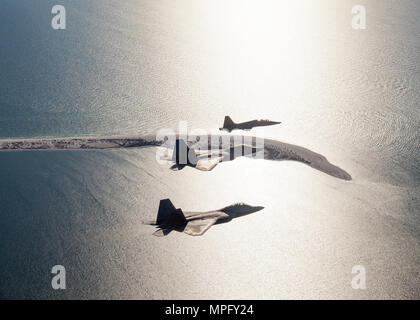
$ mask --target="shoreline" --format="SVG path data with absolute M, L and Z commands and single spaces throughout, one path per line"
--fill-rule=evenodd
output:
M 87 136 L 83 137 L 51 138 L 15 139 L 0 139 L 0 152 L 11 151 L 50 150 L 100 150 L 126 148 L 137 148 L 149 146 L 172 148 L 175 146 L 169 141 L 175 141 L 178 135 L 174 135 L 168 141 L 158 140 L 154 136 L 150 135 L 148 136 L 119 136 L 99 137 Z M 315 169 L 337 178 L 348 181 L 352 179 L 351 175 L 341 168 L 330 163 L 325 156 L 303 147 L 269 139 L 263 139 L 264 143 L 264 159 L 276 161 L 287 160 L 297 161 L 305 164 Z M 227 146 L 222 144 L 221 137 L 230 137 L 223 143 L 229 143 L 230 147 L 234 143 L 244 139 L 245 136 L 233 135 L 221 135 L 200 136 L 196 136 L 194 143 L 190 144 L 190 148 L 202 150 L 210 150 L 221 149 Z M 254 139 L 251 144 L 255 144 Z

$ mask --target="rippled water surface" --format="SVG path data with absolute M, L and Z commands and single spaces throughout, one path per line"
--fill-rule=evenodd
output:
M 188 168 L 176 172 L 155 162 L 155 147 L 126 150 L 98 151 L 29 151 L 0 153 L 0 298 L 181 298 L 419 298 L 420 184 L 419 149 L 420 91 L 419 1 L 367 1 L 367 30 L 358 31 L 351 29 L 351 1 L 294 1 L 283 6 L 277 1 L 80 1 L 61 1 L 67 11 L 67 31 L 54 31 L 51 27 L 51 8 L 56 1 L 3 0 L 0 4 L 0 83 L 0 138 L 102 135 L 128 135 L 151 134 L 162 128 L 177 128 L 179 120 L 187 120 L 189 128 L 217 129 L 227 114 L 237 121 L 265 118 L 282 121 L 282 125 L 264 128 L 263 136 L 306 147 L 323 155 L 352 175 L 352 182 L 335 179 L 300 163 L 242 159 L 218 165 L 212 172 L 202 172 Z M 174 232 L 164 239 L 152 236 L 154 229 L 140 222 L 156 216 L 159 200 L 167 198 L 186 211 L 207 211 L 240 202 L 266 207 L 262 211 L 213 228 L 200 238 Z M 67 268 L 67 290 L 59 292 L 51 289 L 51 266 L 61 264 Z M 367 290 L 351 289 L 352 266 L 364 265 L 367 272 Z

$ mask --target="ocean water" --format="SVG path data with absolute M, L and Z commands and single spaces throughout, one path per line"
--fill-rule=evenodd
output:
M 337 180 L 300 163 L 239 159 L 218 165 L 212 172 L 202 172 L 189 168 L 175 172 L 155 161 L 156 148 L 151 147 L 128 150 L 88 151 L 29 151 L 0 153 L 0 299 L 26 299 L 121 299 L 196 299 L 403 298 L 420 298 L 420 231 L 420 161 L 420 74 L 419 1 L 366 1 L 367 29 L 351 29 L 351 1 L 192 1 L 155 1 L 65 0 L 67 30 L 58 31 L 51 29 L 51 9 L 56 1 L 4 0 L 0 1 L 0 138 L 16 138 L 151 134 L 162 128 L 178 129 L 179 121 L 187 121 L 189 129 L 217 129 L 228 114 L 236 121 L 264 118 L 282 121 L 282 125 L 265 128 L 262 132 L 266 137 L 306 147 L 320 153 L 352 175 L 352 182 Z M 154 229 L 141 223 L 156 216 L 159 200 L 166 198 L 185 211 L 207 211 L 240 202 L 266 207 L 262 211 L 210 229 L 202 238 L 174 232 L 162 239 L 152 236 Z M 51 289 L 51 267 L 62 264 L 66 268 L 67 290 Z M 354 290 L 351 285 L 354 265 L 364 265 L 367 275 L 366 290 Z

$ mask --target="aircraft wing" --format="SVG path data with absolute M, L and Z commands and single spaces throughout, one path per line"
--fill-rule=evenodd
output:
M 218 163 L 222 161 L 222 157 L 211 157 L 213 158 L 199 159 L 198 161 L 195 168 L 202 171 L 211 171 Z
M 224 218 L 229 216 L 221 211 L 219 214 L 208 218 L 198 219 L 192 220 L 188 222 L 183 232 L 190 235 L 195 236 L 199 236 L 203 235 L 211 226 L 213 226 L 219 219 Z

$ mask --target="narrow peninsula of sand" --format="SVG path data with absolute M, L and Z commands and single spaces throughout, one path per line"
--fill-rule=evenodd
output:
M 167 141 L 175 141 L 177 138 L 159 141 L 153 136 L 139 136 L 137 137 L 87 137 L 65 138 L 16 139 L 4 139 L 0 140 L 0 151 L 23 150 L 70 150 L 130 148 L 152 146 L 162 146 L 171 148 L 175 145 L 168 145 Z M 263 146 L 263 158 L 267 160 L 271 160 L 275 161 L 286 160 L 298 161 L 334 177 L 345 180 L 351 180 L 351 176 L 344 170 L 332 164 L 322 155 L 302 147 L 273 140 L 265 139 Z M 220 141 L 213 136 L 198 137 L 191 146 L 191 148 L 203 150 L 205 149 L 212 150 L 224 147 L 217 142 L 213 141 Z M 244 138 L 241 136 L 229 136 L 231 147 L 232 149 L 234 141 Z M 213 169 L 218 162 L 227 161 L 222 156 L 219 160 L 206 171 Z M 222 138 L 221 135 L 216 138 Z

